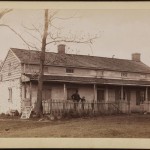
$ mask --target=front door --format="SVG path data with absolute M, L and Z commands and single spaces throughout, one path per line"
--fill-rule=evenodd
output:
M 101 102 L 104 101 L 105 97 L 104 99 L 104 89 L 97 89 L 97 102 Z
M 98 112 L 103 113 L 104 111 L 104 105 L 105 107 L 104 103 L 100 103 L 103 102 L 104 102 L 104 89 L 103 88 L 99 88 L 98 90 L 97 88 L 97 103 L 98 101 L 97 106 Z

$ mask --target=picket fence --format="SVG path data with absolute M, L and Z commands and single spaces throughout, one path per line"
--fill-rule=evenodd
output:
M 56 100 L 48 99 L 50 100 L 42 101 L 43 110 L 43 114 L 48 115 L 46 114 L 51 114 L 57 116 L 65 116 L 74 115 L 80 116 L 85 115 L 89 116 L 90 115 L 97 115 L 104 114 L 110 115 L 115 114 L 119 114 L 123 113 L 122 109 L 122 105 L 121 103 L 113 102 L 74 102 L 71 100 Z M 126 111 L 124 112 L 128 112 L 128 107 L 126 107 Z M 128 105 L 126 104 L 125 104 L 126 106 Z M 35 104 L 36 106 L 36 103 Z

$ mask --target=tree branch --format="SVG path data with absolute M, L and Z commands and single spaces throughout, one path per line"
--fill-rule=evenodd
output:
M 41 40 L 39 39 L 35 36 L 30 33 L 31 32 L 26 31 L 26 33 L 27 33 L 39 42 L 41 43 Z
M 87 40 L 82 40 L 84 41 L 80 40 L 82 41 L 78 40 L 74 40 L 76 39 L 70 40 L 66 39 L 56 40 L 48 42 L 47 43 L 46 45 L 54 43 L 62 42 L 73 43 L 84 43 L 88 44 L 88 43 L 92 44 L 93 40 L 99 37 L 94 37 L 92 38 L 91 38 Z
M 12 28 L 8 25 L 4 24 L 0 24 L 0 26 L 7 27 L 8 28 L 16 34 L 27 46 L 32 48 L 35 49 L 36 48 L 37 50 L 37 48 L 31 45 L 18 33 Z
M 26 26 L 25 27 L 22 23 L 22 26 L 27 30 L 31 31 L 35 31 L 39 33 L 42 39 L 42 34 L 38 28 L 36 27 L 34 27 L 36 26 L 32 24 L 32 27 L 34 28 L 30 28 Z
M 14 9 L 6 9 L 0 12 L 0 19 L 6 14 L 13 10 Z
M 52 20 L 56 19 L 65 20 L 77 18 L 78 18 L 80 17 L 75 17 L 76 13 L 75 14 L 69 17 L 64 18 L 66 17 L 61 18 L 63 17 L 53 17 Z

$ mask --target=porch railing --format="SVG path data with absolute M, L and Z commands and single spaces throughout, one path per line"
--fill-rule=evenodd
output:
M 70 100 L 54 100 L 48 99 L 50 100 L 42 101 L 43 107 L 43 113 L 46 114 L 52 114 L 57 116 L 60 115 L 64 115 L 77 114 L 82 116 L 83 115 L 91 115 L 106 114 L 110 115 L 113 114 L 117 114 L 121 113 L 128 112 L 128 110 L 124 111 L 122 111 L 122 107 L 120 103 L 116 102 L 74 102 Z M 127 109 L 128 107 L 124 108 Z

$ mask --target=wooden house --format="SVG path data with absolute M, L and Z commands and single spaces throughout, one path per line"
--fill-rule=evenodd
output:
M 100 57 L 84 55 L 65 54 L 65 45 L 61 44 L 62 45 L 58 45 L 58 53 L 46 52 L 46 58 L 44 66 L 44 77 L 43 100 L 47 100 L 50 99 L 62 101 L 71 99 L 71 95 L 77 90 L 78 90 L 81 97 L 84 96 L 87 102 L 126 102 L 130 104 L 130 108 L 131 112 L 138 112 L 142 110 L 149 111 L 150 91 L 150 67 L 141 62 L 139 53 L 134 53 L 131 60 L 111 58 Z M 32 106 L 36 103 L 37 97 L 38 74 L 39 70 L 39 63 L 40 53 L 39 51 L 19 49 L 15 48 L 11 48 L 8 52 L 2 67 L 0 74 L 0 113 L 7 113 L 12 110 L 18 110 L 20 113 L 25 105 Z

